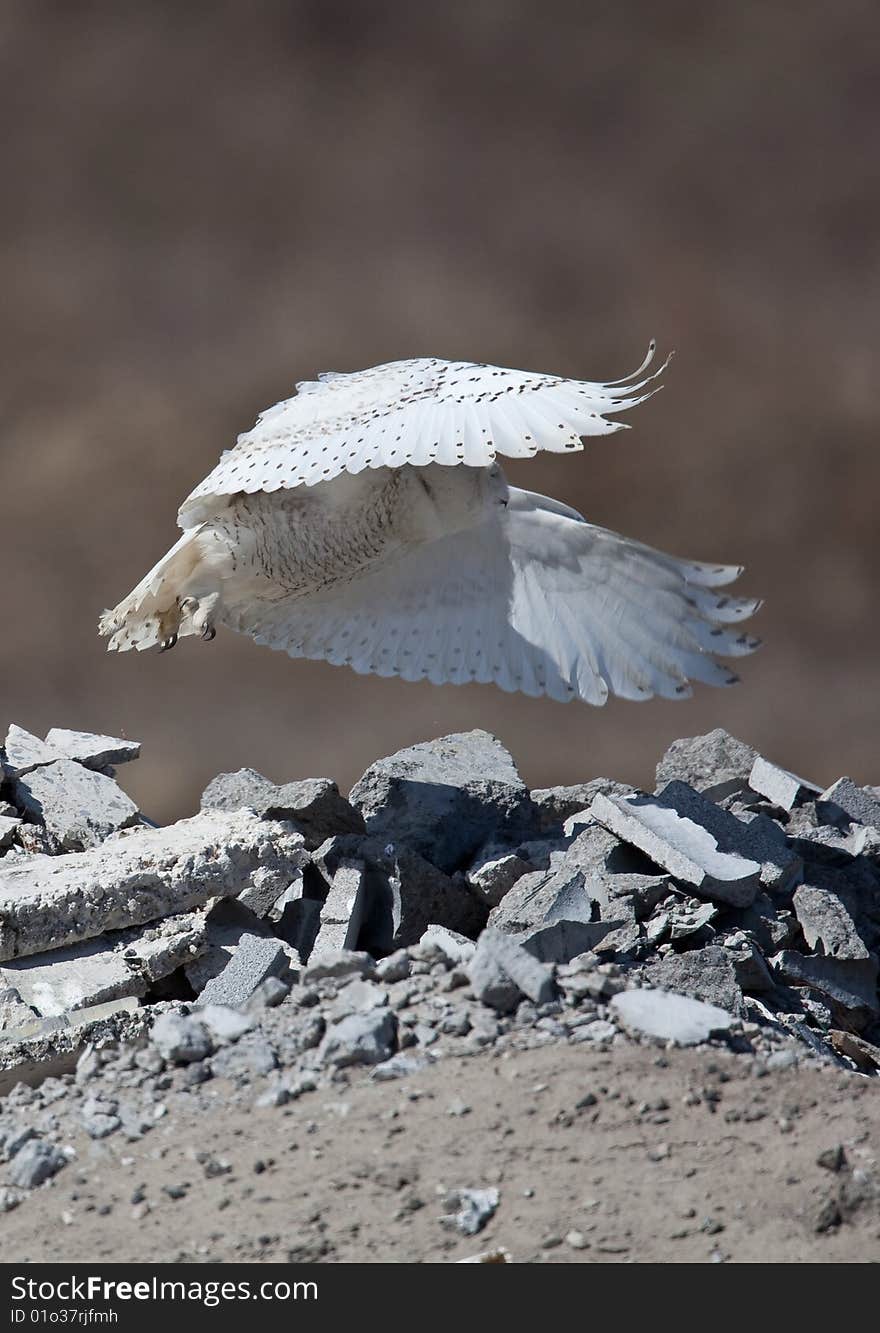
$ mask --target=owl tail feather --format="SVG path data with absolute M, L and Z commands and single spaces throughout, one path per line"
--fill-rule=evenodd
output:
M 108 651 L 126 651 L 133 648 L 141 651 L 154 646 L 175 641 L 177 637 L 201 632 L 201 627 L 193 623 L 180 604 L 190 594 L 203 564 L 202 554 L 196 539 L 201 529 L 200 525 L 186 531 L 129 595 L 112 610 L 105 611 L 99 619 L 98 633 L 109 638 Z

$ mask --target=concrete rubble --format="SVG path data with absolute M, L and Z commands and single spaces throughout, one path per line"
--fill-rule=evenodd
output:
M 277 785 L 251 769 L 222 775 L 206 787 L 200 813 L 163 829 L 152 826 L 117 785 L 114 768 L 138 756 L 138 743 L 55 728 L 43 739 L 13 725 L 0 752 L 0 1171 L 3 1206 L 14 1206 L 68 1163 L 67 1138 L 81 1131 L 94 1140 L 142 1137 L 175 1099 L 215 1084 L 263 1111 L 355 1077 L 394 1083 L 441 1059 L 558 1043 L 605 1049 L 631 1040 L 683 1045 L 718 1041 L 760 1064 L 792 1057 L 871 1077 L 880 1076 L 880 806 L 876 793 L 845 778 L 824 788 L 782 768 L 721 730 L 674 743 L 658 765 L 655 793 L 603 778 L 529 792 L 502 744 L 482 730 L 421 743 L 374 763 L 346 799 L 326 777 Z M 448 1206 L 446 1225 L 464 1229 L 491 1204 L 462 1189 Z M 52 1090 L 51 1117 L 27 1125 L 24 1110 L 47 1096 Z

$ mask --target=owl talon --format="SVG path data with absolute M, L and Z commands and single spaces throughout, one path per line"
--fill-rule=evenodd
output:
M 159 651 L 162 653 L 167 651 L 175 647 L 178 641 L 178 636 L 176 632 L 171 635 L 162 641 Z
M 201 636 L 202 640 L 208 642 L 213 641 L 216 636 L 216 630 L 213 625 L 207 624 L 204 628 Z

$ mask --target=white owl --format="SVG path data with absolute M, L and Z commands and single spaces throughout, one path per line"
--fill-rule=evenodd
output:
M 220 623 L 295 657 L 326 660 L 365 673 L 442 683 L 491 682 L 506 690 L 603 705 L 610 691 L 629 699 L 686 697 L 691 679 L 726 686 L 737 678 L 714 657 L 752 652 L 759 641 L 737 628 L 760 603 L 717 594 L 741 568 L 683 561 L 591 524 L 557 501 L 509 486 L 497 458 L 582 450 L 582 437 L 607 434 L 623 427 L 606 418 L 643 402 L 652 376 L 639 380 L 654 355 L 653 343 L 641 368 L 622 381 L 600 384 L 463 362 L 423 359 L 396 362 L 353 374 L 327 374 L 263 413 L 184 503 L 178 517 L 184 534 L 118 608 L 103 615 L 99 628 L 113 650 L 169 648 L 187 634 L 212 640 Z

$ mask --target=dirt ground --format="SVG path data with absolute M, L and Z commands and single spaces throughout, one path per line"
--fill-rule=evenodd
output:
M 448 1059 L 417 1075 L 381 1085 L 360 1074 L 337 1090 L 310 1094 L 283 1108 L 253 1109 L 254 1088 L 239 1093 L 219 1081 L 169 1098 L 169 1115 L 138 1143 L 76 1141 L 77 1161 L 0 1222 L 0 1239 L 6 1262 L 452 1262 L 502 1246 L 515 1262 L 580 1263 L 653 1262 L 871 1262 L 880 1259 L 880 1209 L 858 1183 L 875 1176 L 880 1143 L 880 1082 L 816 1069 L 784 1068 L 756 1077 L 755 1062 L 724 1050 L 668 1051 L 632 1046 L 601 1052 L 556 1045 L 504 1056 Z M 499 1189 L 498 1211 L 478 1236 L 462 1237 L 441 1224 L 445 1193 L 456 1187 Z M 842 1144 L 847 1164 L 837 1172 L 818 1160 Z M 209 1151 L 208 1167 L 195 1156 Z

